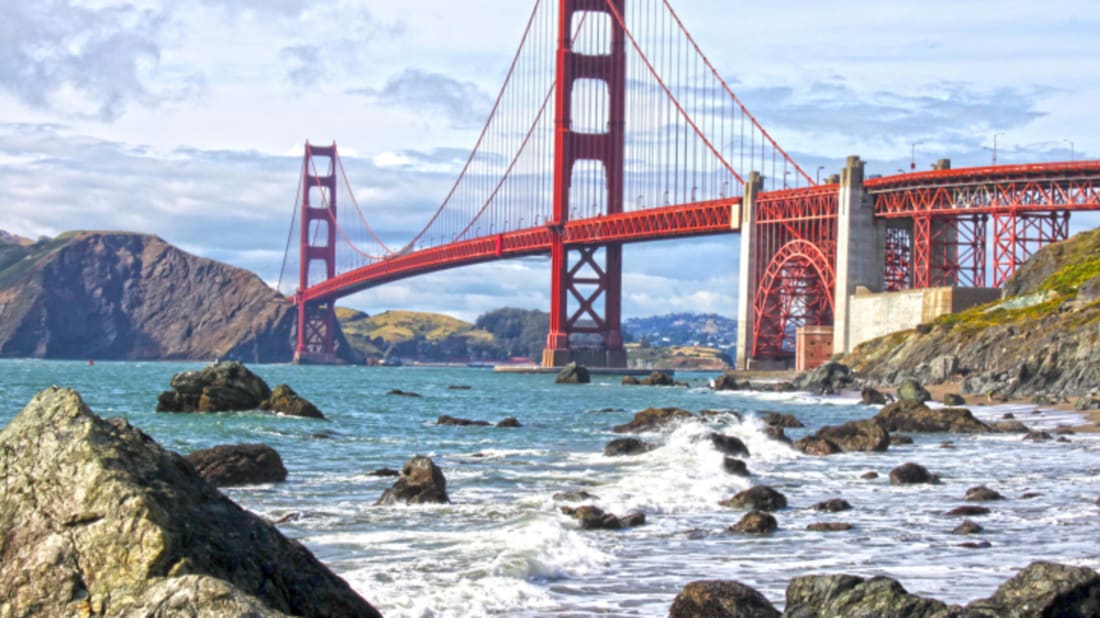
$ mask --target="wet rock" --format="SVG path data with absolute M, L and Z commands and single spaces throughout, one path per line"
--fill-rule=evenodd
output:
M 716 449 L 726 455 L 731 456 L 750 456 L 749 450 L 742 440 L 735 436 L 726 435 L 717 433 L 711 433 L 707 436 Z
M 650 408 L 636 413 L 632 420 L 628 423 L 614 427 L 612 431 L 616 433 L 635 433 L 659 430 L 677 421 L 694 417 L 691 412 L 679 408 L 670 407 L 666 408 Z
M 310 418 L 325 419 L 324 415 L 314 404 L 298 395 L 292 388 L 285 384 L 279 384 L 272 391 L 270 397 L 258 404 L 260 409 L 278 414 Z
M 864 405 L 884 405 L 889 402 L 887 396 L 878 390 L 871 387 L 866 387 L 861 390 L 861 403 Z
M 644 514 L 639 512 L 632 512 L 621 517 L 605 512 L 597 506 L 585 505 L 576 508 L 564 506 L 559 508 L 562 513 L 573 518 L 579 522 L 581 528 L 588 530 L 600 529 L 617 530 L 622 528 L 642 525 L 646 522 Z
M 669 610 L 669 618 L 780 618 L 780 613 L 762 594 L 750 587 L 733 580 L 705 580 L 688 583 L 675 598 Z
M 379 506 L 399 504 L 450 503 L 446 490 L 446 481 L 441 469 L 428 457 L 418 455 L 411 458 L 402 468 L 400 476 L 393 486 L 385 490 L 374 506 Z
M 750 476 L 746 463 L 742 460 L 731 457 L 725 457 L 723 460 L 723 469 L 728 473 L 744 477 Z
M 897 396 L 899 400 L 910 401 L 915 401 L 921 403 L 929 401 L 932 399 L 931 393 L 926 389 L 916 380 L 911 378 L 907 378 L 901 382 L 897 388 Z
M 783 427 L 773 426 L 764 426 L 762 433 L 768 438 L 775 441 L 781 442 L 788 445 L 792 445 L 792 440 L 786 435 Z
M 1002 415 L 1002 418 L 1007 420 L 1011 420 L 1016 418 L 1014 414 L 1010 412 L 1007 412 Z
M 573 490 L 573 491 L 553 493 L 552 499 L 557 501 L 576 502 L 587 500 L 595 500 L 599 498 L 595 495 L 585 490 Z
M 453 384 L 448 386 L 448 390 L 471 390 L 473 386 L 467 385 L 453 385 Z
M 939 447 L 942 449 L 952 449 L 956 448 L 954 442 L 950 441 L 945 441 L 940 443 Z
M 914 443 L 914 439 L 910 436 L 902 434 L 892 434 L 889 436 L 890 440 L 890 445 L 909 445 Z
M 1090 568 L 1035 561 L 999 587 L 992 597 L 970 603 L 966 608 L 975 616 L 1002 616 L 1012 618 L 1022 618 L 1026 616 L 1058 616 L 1073 617 L 1100 616 L 1100 574 Z
M 632 385 L 640 385 L 640 381 L 634 376 L 629 375 L 623 377 L 621 381 L 621 385 L 627 386 Z
M 983 485 L 972 487 L 967 489 L 964 500 L 969 501 L 991 501 L 1004 499 L 1004 496 L 998 492 Z
M 278 453 L 272 447 L 262 444 L 237 444 L 235 445 L 221 445 L 192 452 L 185 458 L 195 469 L 201 477 L 216 486 L 221 487 L 280 482 L 285 481 L 287 477 L 287 471 Z
M 831 617 L 865 617 L 924 618 L 948 608 L 943 602 L 910 594 L 898 581 L 885 577 L 876 577 L 865 579 L 848 575 L 810 575 L 793 578 L 787 586 L 785 616 L 792 618 Z
M 400 471 L 386 467 L 382 468 L 376 469 L 367 473 L 369 476 L 382 477 L 396 477 L 400 476 Z
M 815 522 L 810 524 L 805 528 L 809 531 L 830 532 L 837 531 L 845 531 L 850 530 L 854 527 L 852 524 L 845 522 Z
M 1036 442 L 1048 441 L 1054 438 L 1049 432 L 1043 431 L 1033 431 L 1026 434 L 1023 438 L 1023 440 L 1035 441 Z
M 749 382 L 738 382 L 735 375 L 731 372 L 727 372 L 722 375 L 714 379 L 711 388 L 718 391 L 728 391 L 745 390 L 749 388 Z
M 448 415 L 443 415 L 438 417 L 436 424 L 446 426 L 488 426 L 492 424 L 488 422 L 480 420 L 473 420 L 453 417 Z
M 574 362 L 570 362 L 556 375 L 555 383 L 560 384 L 585 384 L 590 383 L 591 379 L 590 374 L 587 368 Z
M 962 523 L 957 526 L 952 530 L 952 534 L 960 535 L 964 535 L 981 533 L 984 529 L 981 525 L 969 519 L 965 519 Z
M 1031 430 L 1020 421 L 1010 420 L 1006 421 L 995 421 L 987 424 L 993 433 L 1029 433 Z
M 1054 429 L 1053 433 L 1057 435 L 1075 435 L 1076 431 L 1072 427 L 1065 425 L 1060 425 Z
M 418 393 L 394 388 L 390 390 L 385 394 L 388 396 L 398 396 L 402 397 L 419 398 L 423 396 Z
M 746 514 L 735 524 L 729 528 L 730 532 L 744 533 L 749 534 L 772 534 L 777 528 L 777 522 L 774 516 L 768 513 L 759 510 L 754 510 Z
M 919 400 L 903 399 L 883 407 L 873 419 L 890 432 L 917 432 L 984 433 L 990 432 L 989 427 L 974 417 L 969 410 L 962 408 L 943 408 L 931 409 Z
M 722 506 L 738 508 L 748 508 L 761 511 L 775 511 L 787 507 L 788 503 L 786 498 L 783 494 L 771 487 L 763 485 L 758 485 L 742 491 L 732 497 L 720 502 Z
M 808 455 L 824 456 L 842 452 L 842 449 L 837 445 L 829 440 L 814 436 L 810 436 L 798 440 L 793 443 L 794 448 Z
M 685 384 L 676 381 L 671 376 L 663 372 L 655 371 L 638 383 L 642 385 L 659 386 L 672 386 L 683 385 Z
M 1041 496 L 1042 494 L 1038 492 L 1025 492 L 1018 497 L 1022 500 L 1030 499 Z
M 858 421 L 852 421 L 836 426 L 826 426 L 817 431 L 813 437 L 830 442 L 845 452 L 881 452 L 886 451 L 890 443 L 890 437 L 886 430 L 874 420 L 867 419 Z
M 829 361 L 810 372 L 802 374 L 793 380 L 794 386 L 798 389 L 816 393 L 831 394 L 850 387 L 854 382 L 855 376 L 849 367 L 834 361 Z
M 946 393 L 943 400 L 944 405 L 954 407 L 966 405 L 966 400 L 962 395 L 955 393 Z
M 645 453 L 655 448 L 655 445 L 643 441 L 636 438 L 621 438 L 610 441 L 604 448 L 603 454 L 610 457 L 635 455 Z
M 862 474 L 859 478 L 866 480 L 871 480 L 876 479 L 880 476 L 877 472 L 873 471 L 869 471 Z
M 817 511 L 834 512 L 838 512 L 852 509 L 851 504 L 845 500 L 840 498 L 835 498 L 816 503 L 812 508 Z
M 508 417 L 503 419 L 496 424 L 496 427 L 501 428 L 518 428 L 522 426 L 518 420 L 514 417 Z
M 892 484 L 907 484 L 938 483 L 938 478 L 931 474 L 925 467 L 915 463 L 909 462 L 901 465 L 890 471 L 889 477 Z
M 270 387 L 258 376 L 237 361 L 214 362 L 203 369 L 176 373 L 170 380 L 171 390 L 163 392 L 158 396 L 157 412 L 214 412 L 251 410 L 258 409 L 261 403 L 271 396 Z
M 38 393 L 0 434 L 0 473 L 5 488 L 0 507 L 0 537 L 5 541 L 0 568 L 0 614 L 15 616 L 177 616 L 247 615 L 252 616 L 379 616 L 378 612 L 320 562 L 303 545 L 287 540 L 275 527 L 235 504 L 202 478 L 178 455 L 167 450 L 123 419 L 103 420 L 90 411 L 75 391 L 53 387 Z
M 967 517 L 974 516 L 986 515 L 990 513 L 990 509 L 981 506 L 969 505 L 963 505 L 946 512 L 946 515 L 951 516 L 963 516 Z
M 704 409 L 699 412 L 699 417 L 703 418 L 707 418 L 727 415 L 736 418 L 738 422 L 743 422 L 743 416 L 741 413 L 734 410 L 723 409 L 723 410 Z
M 784 414 L 773 411 L 765 411 L 762 419 L 765 425 L 776 427 L 791 428 L 801 428 L 805 425 L 797 418 L 790 414 Z
M 958 544 L 959 547 L 971 549 L 984 549 L 989 548 L 993 545 L 988 541 L 983 541 L 971 541 L 965 542 Z

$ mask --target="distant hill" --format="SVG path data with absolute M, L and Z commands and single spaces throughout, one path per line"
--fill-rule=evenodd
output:
M 713 313 L 703 314 L 681 312 L 655 316 L 628 318 L 623 323 L 626 340 L 640 343 L 644 339 L 650 346 L 699 346 L 715 348 L 727 354 L 731 354 L 736 345 L 737 333 L 737 323 L 734 319 Z
M 186 253 L 155 236 L 121 232 L 71 232 L 32 243 L 19 241 L 0 243 L 0 356 L 17 357 L 123 359 L 236 359 L 257 362 L 283 362 L 291 360 L 295 312 L 293 306 L 251 272 Z
M 493 346 L 493 335 L 468 323 L 448 315 L 407 311 L 389 311 L 373 316 L 351 309 L 337 307 L 337 318 L 350 345 L 368 358 L 379 359 L 393 345 L 393 354 L 401 358 L 437 361 L 463 361 L 481 359 Z

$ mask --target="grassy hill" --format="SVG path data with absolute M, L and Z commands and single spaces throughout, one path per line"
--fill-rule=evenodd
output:
M 425 358 L 431 360 L 464 360 L 493 345 L 494 340 L 491 334 L 457 318 L 441 314 L 394 310 L 371 316 L 362 312 L 346 308 L 337 308 L 336 313 L 342 329 L 350 344 L 369 358 L 380 358 L 390 346 L 394 346 L 394 353 L 403 358 Z

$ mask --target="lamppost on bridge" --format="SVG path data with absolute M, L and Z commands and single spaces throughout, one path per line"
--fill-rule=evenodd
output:
M 820 184 L 820 173 L 825 167 L 824 165 L 820 165 L 817 167 L 816 174 L 816 184 Z
M 1075 158 L 1074 143 L 1072 140 L 1068 139 L 1064 139 L 1062 140 L 1070 145 L 1071 158 L 1070 156 L 1070 162 L 1073 162 Z
M 992 165 L 995 166 L 997 165 L 997 137 L 1005 133 L 1003 132 L 998 132 L 993 135 L 992 160 Z M 987 149 L 989 147 L 984 147 Z
M 915 171 L 916 167 L 915 160 L 915 146 L 920 142 L 912 142 L 911 145 L 911 154 L 910 171 Z

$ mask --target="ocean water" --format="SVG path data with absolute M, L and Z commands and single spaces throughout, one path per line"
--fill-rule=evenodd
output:
M 185 363 L 95 363 L 0 360 L 0 419 L 5 425 L 37 391 L 53 384 L 75 388 L 98 415 L 126 417 L 166 447 L 183 453 L 223 443 L 264 442 L 279 450 L 290 475 L 285 483 L 224 490 L 239 504 L 269 519 L 298 514 L 279 529 L 302 542 L 387 616 L 664 616 L 679 589 L 697 579 L 735 579 L 754 587 L 781 608 L 788 579 L 803 574 L 845 573 L 896 577 L 909 591 L 960 604 L 986 596 L 1021 567 L 1040 559 L 1100 568 L 1100 435 L 1074 434 L 1065 442 L 1024 442 L 1019 434 L 980 436 L 915 435 L 915 444 L 891 447 L 886 453 L 808 457 L 763 436 L 760 412 L 770 410 L 797 415 L 808 427 L 786 430 L 795 439 L 822 426 L 873 415 L 852 397 L 816 397 L 805 394 L 715 393 L 705 387 L 712 374 L 678 374 L 690 388 L 624 387 L 614 378 L 596 377 L 591 385 L 555 385 L 551 375 L 506 375 L 470 368 L 251 366 L 270 384 L 286 382 L 325 411 L 330 422 L 253 413 L 181 415 L 155 413 L 156 397 L 176 372 L 203 366 Z M 372 505 L 393 480 L 367 474 L 380 467 L 398 468 L 414 454 L 430 455 L 445 473 L 452 505 L 376 507 Z M 661 446 L 640 456 L 609 458 L 601 454 L 613 427 L 652 405 L 740 412 L 687 421 L 668 431 L 640 436 Z M 755 484 L 767 484 L 785 493 L 791 506 L 777 513 L 779 530 L 771 536 L 744 536 L 725 531 L 744 514 L 717 502 Z M 610 512 L 645 511 L 647 525 L 618 531 L 584 531 L 560 512 L 553 493 L 577 489 L 597 495 L 593 503 Z M 985 483 L 1009 499 L 985 504 L 993 513 L 973 518 L 987 531 L 967 538 L 949 533 L 962 519 L 944 513 L 962 504 L 966 488 Z M 970 407 L 979 418 L 993 420 L 1010 411 L 1035 430 L 1077 422 L 1075 413 L 1003 405 Z M 748 445 L 750 479 L 729 475 L 706 436 L 715 431 L 737 436 Z M 891 486 L 886 475 L 893 467 L 912 460 L 942 477 L 940 485 Z M 515 415 L 522 428 L 436 426 L 442 414 L 494 422 Z M 813 511 L 812 504 L 839 496 L 854 506 L 840 514 Z M 818 521 L 849 521 L 855 528 L 844 532 L 809 532 L 806 525 Z M 960 542 L 988 540 L 987 549 L 960 548 Z M 385 395 L 394 388 L 421 394 L 418 398 Z M 880 473 L 874 481 L 860 478 L 868 470 Z

